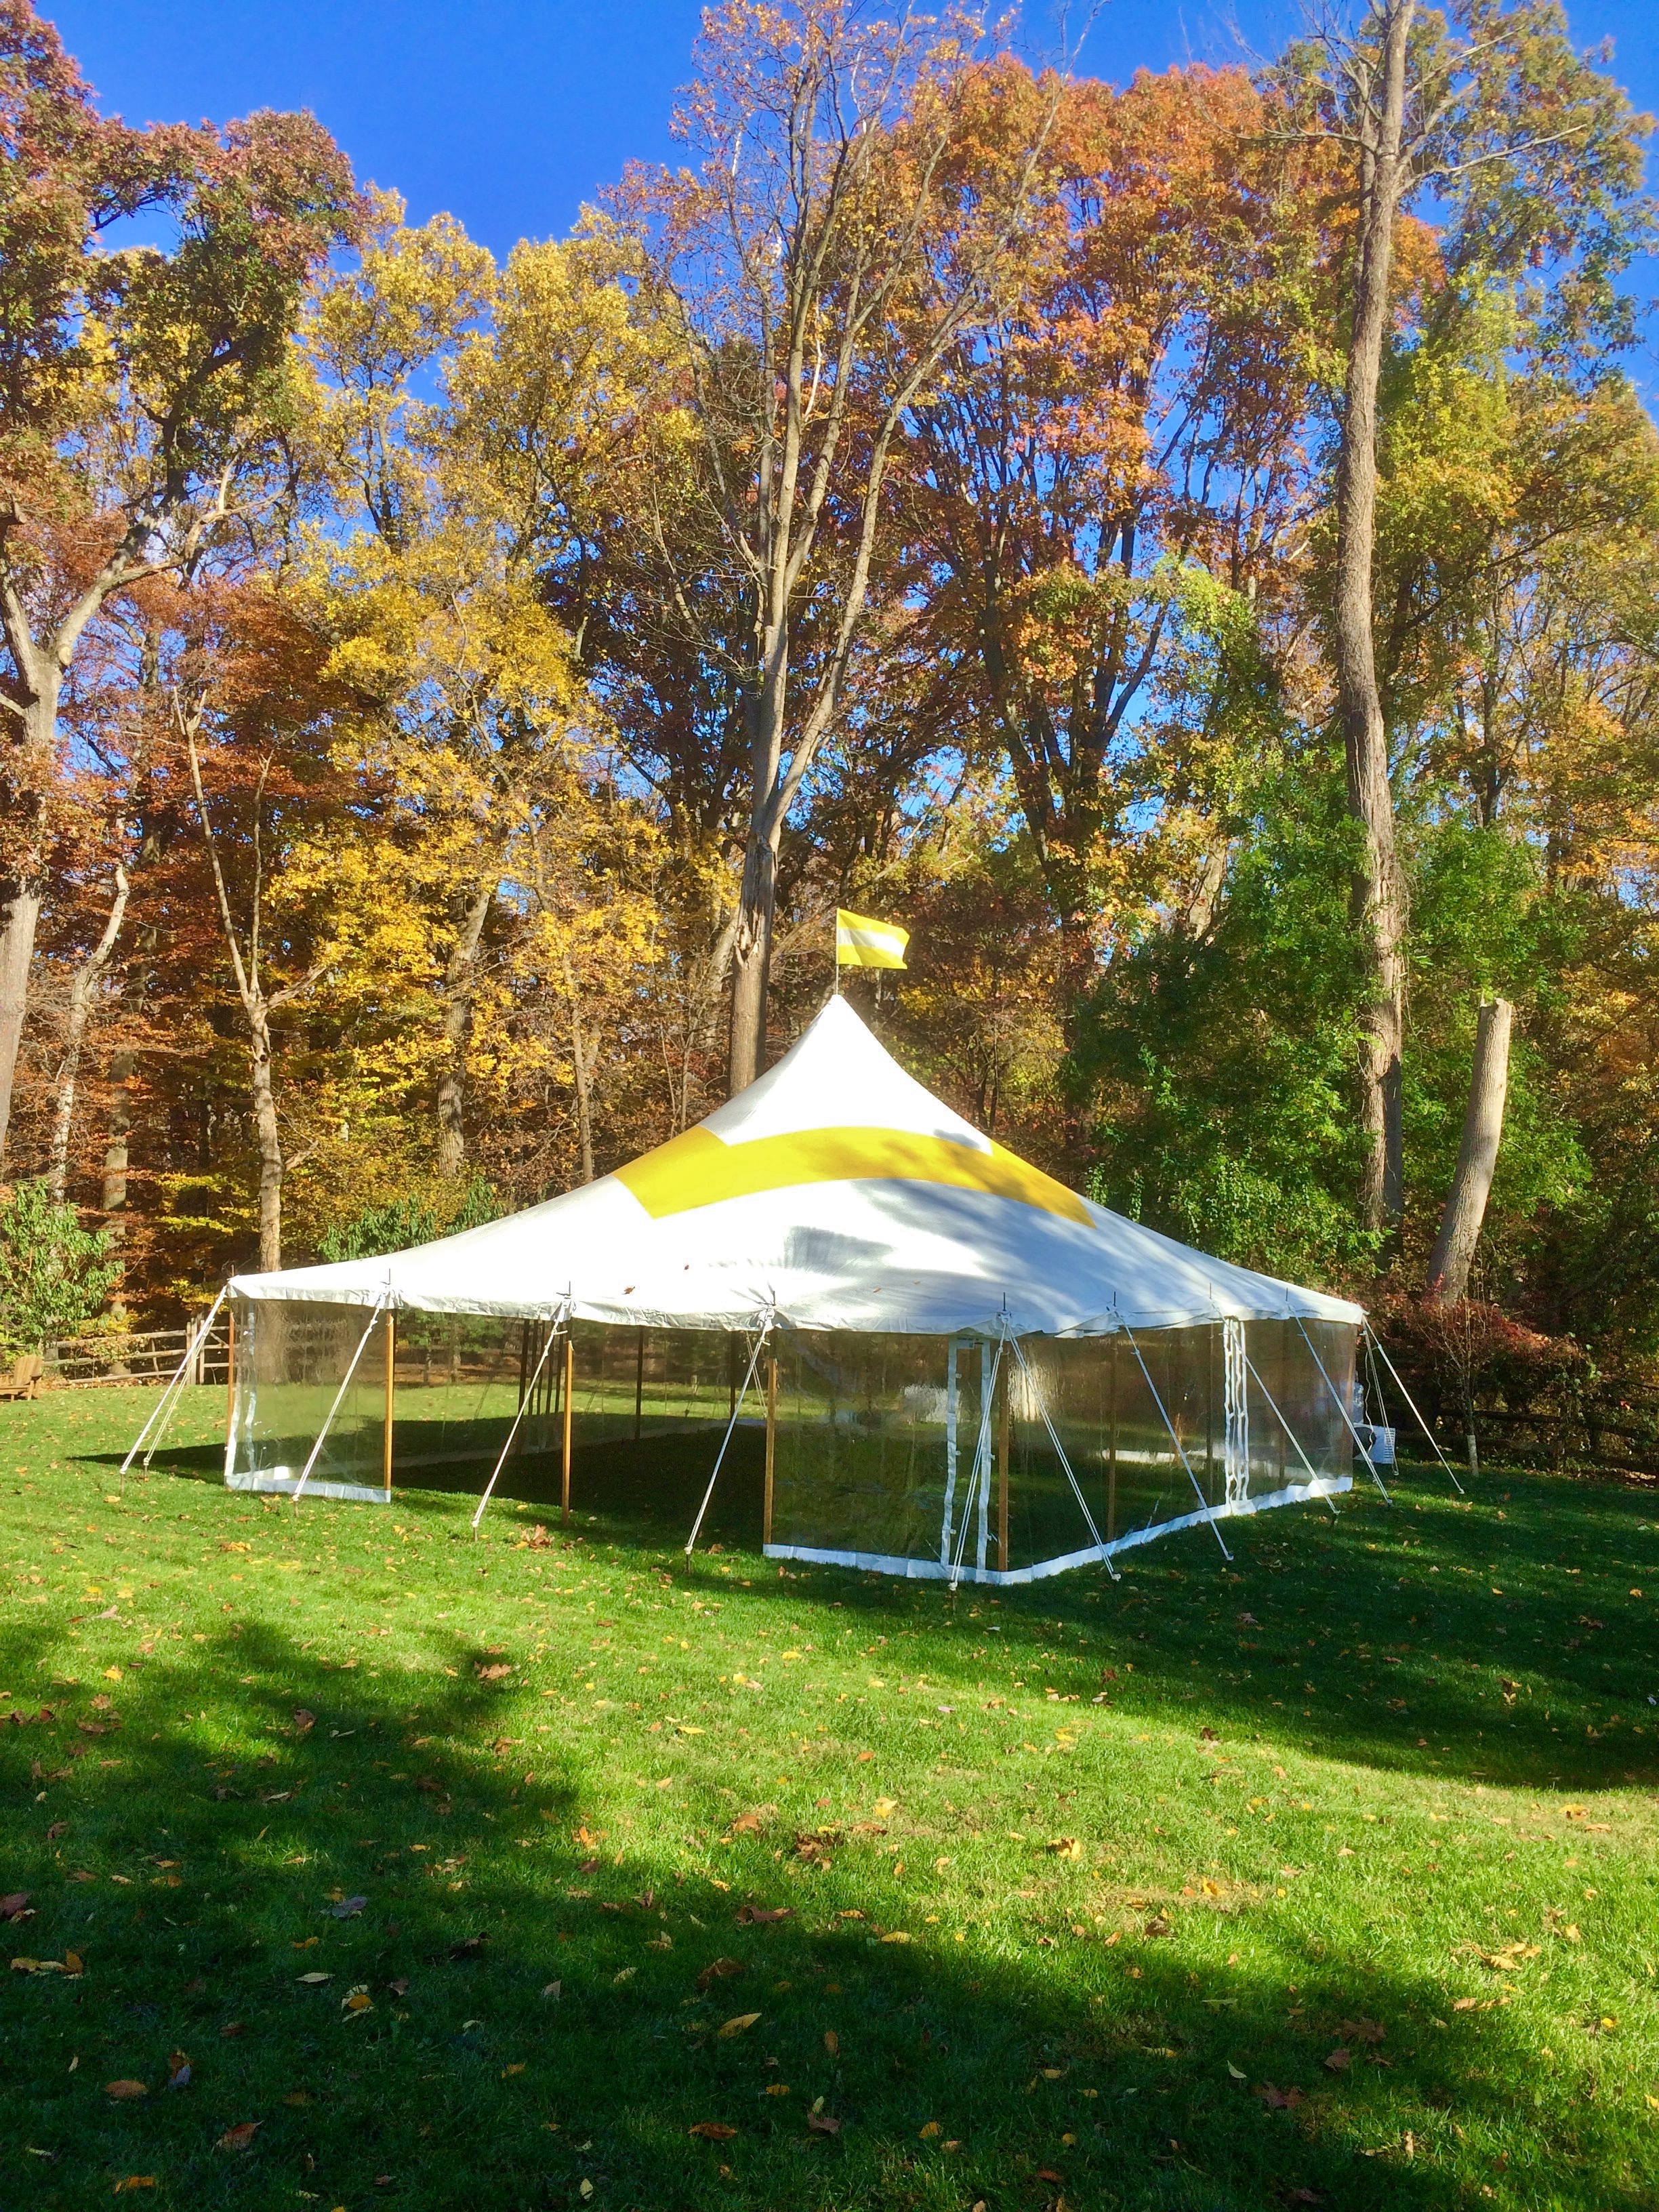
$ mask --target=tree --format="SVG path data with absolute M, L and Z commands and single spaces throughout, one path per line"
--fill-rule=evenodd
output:
M 281 477 L 286 343 L 306 277 L 355 227 L 356 204 L 345 159 L 310 116 L 260 113 L 224 130 L 135 129 L 97 115 L 88 88 L 27 0 L 0 0 L 0 625 L 10 665 L 0 688 L 6 757 L 0 787 L 0 1153 L 3 1153 L 32 952 L 43 898 L 63 684 L 89 625 L 108 603 L 158 574 L 182 574 Z M 114 223 L 143 211 L 167 219 L 173 246 L 106 251 L 100 240 Z
M 704 437 L 723 545 L 740 568 L 749 617 L 743 680 L 749 754 L 746 837 L 733 930 L 729 1085 L 752 1082 L 764 1063 L 767 999 L 782 828 L 822 743 L 835 724 L 872 587 L 890 461 L 902 420 L 959 335 L 981 318 L 1002 282 L 1043 159 L 1045 121 L 965 183 L 954 172 L 959 100 L 983 21 L 965 9 L 885 21 L 864 16 L 850 0 L 799 0 L 781 8 L 732 0 L 706 15 L 698 81 L 678 123 L 699 157 L 696 173 L 634 173 L 621 200 L 649 258 L 649 282 L 683 333 L 692 370 L 690 404 Z M 932 241 L 951 233 L 951 261 L 933 259 Z M 816 653 L 802 660 L 803 631 L 816 623 Z
M 1429 316 L 1463 313 L 1493 286 L 1532 292 L 1529 331 L 1516 331 L 1516 345 L 1544 358 L 1576 358 L 1629 337 L 1631 308 L 1613 287 L 1645 231 L 1638 127 L 1623 93 L 1574 54 L 1554 0 L 1462 0 L 1445 15 L 1419 15 L 1415 0 L 1375 0 L 1352 37 L 1333 28 L 1293 52 L 1276 76 L 1293 109 L 1282 138 L 1341 149 L 1348 171 L 1352 225 L 1346 245 L 1346 363 L 1336 434 L 1331 641 L 1351 809 L 1364 842 L 1352 901 L 1369 981 L 1360 1022 L 1359 1113 L 1367 1147 L 1363 1204 L 1370 1227 L 1396 1231 L 1404 1204 L 1401 1082 L 1404 1048 L 1407 894 L 1396 848 L 1389 736 L 1377 672 L 1375 586 L 1380 388 L 1401 295 L 1398 235 L 1413 204 L 1432 202 L 1443 279 Z
M 108 1237 L 82 1230 L 76 1209 L 54 1200 L 44 1180 L 20 1182 L 0 1202 L 0 1347 L 9 1352 L 39 1351 L 53 1339 L 70 1334 L 98 1310 L 119 1267 L 107 1260 Z

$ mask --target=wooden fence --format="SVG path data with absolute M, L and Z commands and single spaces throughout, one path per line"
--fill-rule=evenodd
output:
M 115 1385 L 161 1386 L 171 1379 L 200 1327 L 200 1316 L 186 1327 L 65 1339 L 46 1346 L 43 1381 L 52 1389 L 105 1388 Z M 187 1380 L 200 1384 L 226 1385 L 229 1370 L 229 1328 L 222 1311 L 197 1352 Z

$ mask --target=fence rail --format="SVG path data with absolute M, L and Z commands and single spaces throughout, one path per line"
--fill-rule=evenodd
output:
M 123 1385 L 160 1386 L 169 1381 L 177 1370 L 200 1326 L 199 1318 L 185 1327 L 61 1340 L 46 1346 L 43 1382 L 50 1389 L 88 1389 Z M 196 1352 L 187 1380 L 199 1384 L 224 1386 L 229 1376 L 230 1344 L 228 1322 L 222 1314 Z

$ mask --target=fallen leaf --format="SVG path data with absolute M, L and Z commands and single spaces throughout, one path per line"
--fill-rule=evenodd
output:
M 725 2022 L 717 2032 L 719 2039 L 732 2038 L 745 2032 L 761 2018 L 762 2014 L 758 2011 L 734 2016 Z
M 502 1681 L 515 1671 L 512 1664 L 498 1662 L 489 1666 L 475 1665 L 475 1674 L 480 1680 L 487 1682 Z
M 1036 2170 L 1036 2179 L 1055 2185 L 1062 2183 L 1063 2176 L 1055 2170 L 1048 2167 L 1041 2167 Z
M 1337 2024 L 1336 2033 L 1345 2043 L 1377 2044 L 1386 2039 L 1386 2030 L 1382 2024 L 1361 2016 L 1352 2020 L 1344 2020 Z
M 692 2124 L 687 2130 L 690 2136 L 708 2141 L 722 2142 L 732 2139 L 738 2133 L 735 2127 L 714 2121 L 705 2121 Z
M 295 1709 L 293 1714 L 293 1733 L 298 1736 L 303 1736 L 314 1726 L 316 1717 L 313 1713 L 305 1709 Z
M 1078 1839 L 1071 1838 L 1060 1838 L 1050 1841 L 1044 1848 L 1048 1854 L 1065 1859 L 1076 1859 L 1081 1856 L 1081 1846 Z
M 450 1948 L 449 1955 L 452 1961 L 459 1962 L 473 1957 L 482 1949 L 486 1939 L 482 1934 L 476 1934 L 454 1942 Z
M 1257 2087 L 1255 2092 L 1271 2109 L 1282 2110 L 1291 2109 L 1304 2101 L 1304 2094 L 1301 2089 L 1295 2087 L 1282 2091 L 1270 2082 L 1264 2082 Z
M 301 1984 L 315 1985 L 328 1982 L 333 1978 L 331 1972 L 318 1970 L 307 1972 L 297 1978 Z
M 175 2051 L 169 2055 L 167 2086 L 169 2089 L 180 2090 L 189 2086 L 191 2079 L 191 2069 L 186 2055 L 179 2051 Z
M 29 1893 L 13 1893 L 0 1898 L 0 1921 L 9 1921 L 23 1917 L 29 1903 Z
M 1248 2079 L 1246 2073 L 1228 2062 L 1227 2066 L 1227 2071 L 1231 2077 L 1237 2081 L 1243 2081 Z
M 838 2135 L 841 2131 L 842 2124 L 840 2120 L 825 2114 L 812 2112 L 807 2116 L 808 2130 L 830 2136 Z
M 740 1907 L 736 1917 L 738 1925 L 759 1925 L 772 1924 L 794 1916 L 794 1908 L 767 1908 L 746 1904 Z
M 135 2100 L 148 2095 L 147 2085 L 142 2081 L 128 2079 L 120 2079 L 105 2084 L 105 2094 L 112 2099 L 119 2100 Z
M 354 2015 L 359 2015 L 373 2008 L 373 2001 L 366 1990 L 356 1990 L 342 2001 L 342 2009 Z
M 936 2121 L 930 2120 L 922 2126 L 919 2131 L 919 2135 L 921 2139 L 930 2139 L 937 2137 L 942 2133 L 940 2124 Z
M 216 2149 L 240 2153 L 250 2148 L 256 2135 L 264 2123 L 258 2121 L 250 2121 L 239 2124 L 227 2130 L 216 2142 Z
M 360 1915 L 367 1904 L 368 1899 L 360 1895 L 346 1899 L 331 1907 L 331 1916 L 338 1919 L 344 1919 Z
M 840 2047 L 838 2035 L 835 2030 L 825 2031 L 823 2038 L 824 2048 L 830 2057 L 834 2057 L 839 2055 Z
M 744 1972 L 744 1962 L 725 1956 L 717 1958 L 704 1967 L 696 1978 L 697 1986 L 705 1991 L 717 1980 L 738 1977 Z
M 1457 2012 L 1474 2009 L 1479 2001 L 1474 1996 L 1465 1996 L 1454 2001 L 1451 2009 Z
M 153 2175 L 128 2175 L 116 2181 L 111 2192 L 116 2194 L 144 2189 L 155 2188 L 157 2178 Z
M 908 1944 L 913 1941 L 912 1936 L 907 1931 L 890 1931 L 879 1938 L 884 1944 Z
M 1173 1936 L 1175 1931 L 1171 1924 L 1161 1916 L 1154 1915 L 1146 1924 L 1145 1934 L 1151 1938 L 1165 1938 Z
M 64 1974 L 71 1978 L 78 1977 L 84 1972 L 84 1963 L 80 1954 L 72 1949 L 67 1949 L 64 1954 Z
M 1338 2047 L 1331 2051 L 1323 2061 L 1325 2067 L 1334 2072 L 1346 2071 L 1352 2065 L 1352 2052 L 1345 2047 Z

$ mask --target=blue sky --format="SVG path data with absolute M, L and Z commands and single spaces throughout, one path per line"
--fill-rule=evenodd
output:
M 258 106 L 309 106 L 349 151 L 360 176 L 403 192 L 416 221 L 445 210 L 499 254 L 520 237 L 562 234 L 584 200 L 616 177 L 629 157 L 673 158 L 667 125 L 676 88 L 689 78 L 699 10 L 693 0 L 41 0 L 107 108 L 137 121 L 225 119 Z M 1304 10 L 1282 0 L 1238 0 L 1236 6 L 1107 0 L 1090 33 L 1081 66 L 1114 81 L 1188 58 L 1218 63 L 1275 51 L 1302 21 Z M 1615 71 L 1640 107 L 1659 112 L 1659 46 L 1653 0 L 1569 0 L 1569 20 L 1579 46 L 1613 38 Z M 1053 46 L 1049 11 L 1039 3 L 1025 9 L 1027 47 Z M 1659 357 L 1631 364 L 1649 392 L 1659 386 Z M 1659 292 L 1659 269 L 1649 264 L 1644 291 Z

